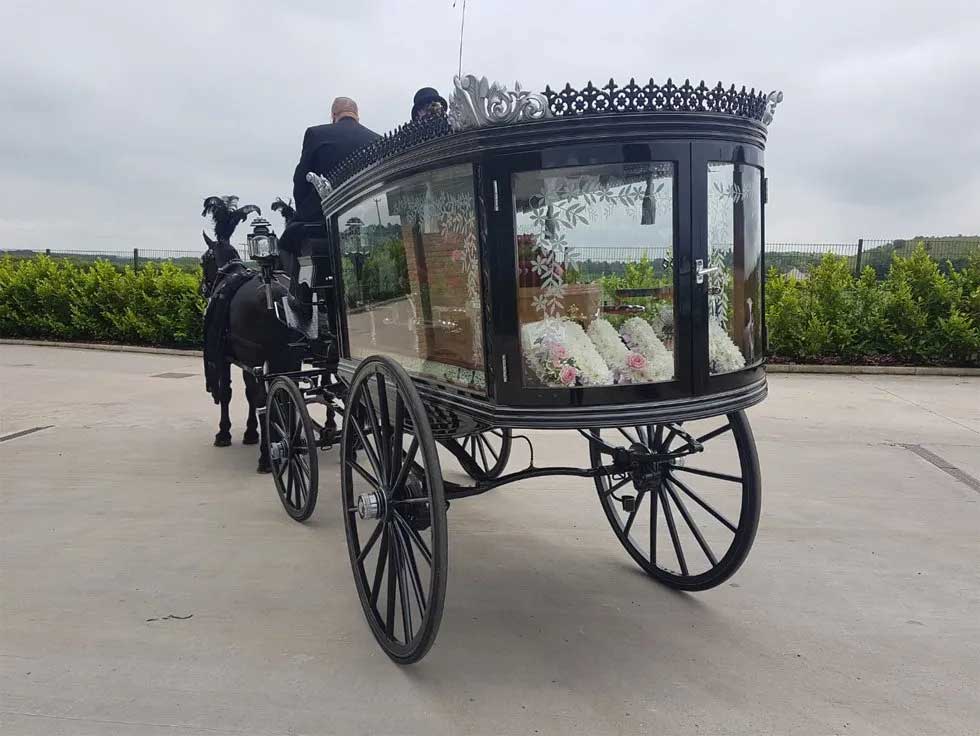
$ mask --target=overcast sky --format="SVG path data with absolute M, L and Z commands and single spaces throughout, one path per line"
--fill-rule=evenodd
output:
M 451 0 L 400 2 L 307 0 L 248 2 L 72 2 L 3 0 L 0 11 L 0 247 L 154 248 L 201 249 L 201 202 L 206 195 L 231 193 L 266 208 L 277 195 L 288 197 L 304 128 L 327 120 L 331 98 L 347 94 L 360 102 L 363 123 L 381 133 L 407 119 L 415 89 L 428 84 L 447 94 L 457 67 L 460 10 Z M 786 97 L 771 128 L 766 162 L 771 186 L 766 235 L 770 241 L 845 241 L 876 237 L 980 233 L 980 5 L 973 1 L 887 2 L 822 0 L 818 2 L 637 2 L 468 0 L 463 70 L 539 90 L 546 84 L 675 77 L 785 90 Z

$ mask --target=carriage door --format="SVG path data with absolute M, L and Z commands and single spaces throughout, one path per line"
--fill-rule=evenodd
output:
M 691 292 L 690 143 L 659 141 L 559 147 L 487 161 L 482 168 L 483 195 L 489 227 L 486 252 L 491 280 L 493 354 L 502 360 L 494 377 L 498 400 L 510 405 L 593 406 L 682 398 L 691 394 Z
M 693 362 L 695 390 L 699 393 L 711 393 L 737 387 L 761 375 L 764 356 L 764 256 L 764 176 L 762 151 L 755 147 L 730 143 L 695 143 L 692 156 L 693 232 L 694 269 L 692 274 L 694 330 Z

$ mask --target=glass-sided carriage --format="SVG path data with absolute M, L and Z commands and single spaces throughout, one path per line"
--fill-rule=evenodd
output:
M 280 496 L 293 518 L 307 518 L 316 499 L 316 448 L 340 440 L 343 511 L 355 582 L 370 628 L 388 655 L 402 664 L 420 659 L 432 644 L 441 618 L 447 575 L 447 501 L 483 493 L 505 483 L 546 475 L 592 477 L 613 532 L 636 562 L 657 580 L 677 589 L 701 590 L 721 584 L 743 563 L 754 538 L 760 510 L 760 477 L 755 445 L 743 410 L 764 399 L 764 151 L 766 131 L 781 94 L 655 83 L 530 93 L 457 77 L 449 115 L 411 123 L 353 155 L 325 179 L 311 176 L 321 196 L 328 230 L 298 252 L 302 282 L 336 345 L 336 358 L 311 357 L 305 371 L 270 378 L 267 434 Z M 516 431 L 533 429 L 576 430 L 587 439 L 588 465 L 505 469 Z M 306 405 L 313 400 L 343 414 L 342 430 L 332 432 L 310 420 Z M 455 458 L 474 481 L 466 485 L 445 481 L 440 464 Z

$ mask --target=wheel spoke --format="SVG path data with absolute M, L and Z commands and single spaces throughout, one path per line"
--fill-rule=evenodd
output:
M 696 439 L 697 443 L 703 443 L 708 441 L 732 429 L 732 425 L 728 423 Z
M 378 479 L 379 484 L 384 482 L 384 476 L 381 471 L 379 462 L 377 456 L 373 447 L 368 443 L 362 427 L 358 421 L 354 420 L 353 426 L 364 449 Z
M 385 629 L 388 637 L 394 640 L 395 606 L 395 587 L 397 571 L 395 570 L 394 545 L 389 542 L 388 549 L 387 593 L 386 602 L 386 624 Z
M 658 502 L 659 493 L 651 493 L 651 500 L 650 525 L 650 553 L 649 560 L 651 564 L 656 564 L 657 528 Z
M 355 461 L 349 461 L 352 468 L 376 491 L 380 491 L 382 490 L 378 482 L 368 474 L 368 472 L 359 464 Z
M 292 506 L 292 498 L 294 482 L 293 471 L 293 465 L 286 460 L 285 465 L 287 475 L 286 498 L 287 502 Z
M 664 515 L 678 561 L 680 565 L 682 574 L 686 576 L 689 575 L 688 569 L 681 544 L 676 529 L 672 513 L 669 506 L 666 494 L 662 485 L 658 490 L 663 508 Z
M 498 453 L 494 451 L 492 443 L 487 440 L 484 434 L 483 440 L 487 448 L 490 452 L 494 458 L 495 464 L 499 461 L 499 457 Z M 487 434 L 492 434 L 491 432 Z
M 385 470 L 390 474 L 392 470 L 392 431 L 389 412 L 386 381 L 384 373 L 378 372 L 376 375 L 378 391 L 378 404 L 380 431 L 380 447 L 379 457 L 384 459 Z M 385 477 L 384 482 L 390 481 L 390 477 Z
M 399 523 L 409 536 L 409 537 L 416 545 L 426 561 L 431 567 L 432 563 L 432 555 L 428 547 L 417 530 L 416 531 L 398 511 L 394 510 L 392 512 L 396 523 Z
M 418 608 L 421 616 L 424 616 L 426 606 L 424 588 L 412 548 L 411 544 L 406 537 L 404 532 L 400 531 L 396 524 L 395 531 L 398 536 L 400 546 L 406 559 L 410 582 L 411 582 Z
M 392 475 L 397 476 L 401 470 L 403 445 L 405 416 L 405 406 L 401 394 L 396 392 L 395 399 L 395 407 L 394 420 L 391 441 L 391 471 Z
M 623 530 L 623 536 L 628 537 L 630 529 L 637 516 L 643 499 L 646 494 L 646 490 L 641 490 L 638 495 L 633 509 L 630 513 Z
M 673 440 L 677 435 L 677 427 L 671 426 L 670 430 L 667 435 L 664 439 L 661 446 L 661 452 L 668 452 L 671 444 Z
M 413 637 L 411 603 L 409 598 L 407 565 L 402 553 L 399 535 L 397 529 L 393 529 L 394 554 L 397 565 L 397 582 L 403 630 L 406 644 L 410 642 Z
M 389 540 L 389 532 L 385 524 L 381 522 L 378 527 L 382 529 L 381 545 L 379 549 L 379 554 L 375 572 L 374 582 L 370 592 L 370 600 L 371 606 L 380 619 L 380 614 L 377 610 L 377 602 L 388 556 Z
M 735 483 L 741 484 L 743 480 L 741 477 L 728 474 L 720 473 L 687 466 L 674 465 L 672 470 L 685 472 Z
M 702 499 L 684 483 L 672 475 L 668 475 L 667 480 L 674 485 L 691 498 L 732 532 L 737 534 L 737 528 L 723 516 Z
M 665 483 L 664 487 L 674 502 L 702 550 L 705 554 L 712 566 L 716 566 L 718 562 L 716 557 L 691 516 L 681 498 L 670 485 Z
M 379 479 L 383 484 L 389 480 L 387 476 L 387 468 L 380 462 L 384 455 L 385 440 L 382 434 L 381 426 L 369 389 L 365 384 L 364 389 L 364 401 L 367 408 L 368 418 L 372 425 L 372 436 L 376 437 L 376 456 L 379 472 Z
M 419 443 L 417 437 L 413 437 L 411 444 L 402 461 L 401 467 L 397 476 L 391 486 L 391 491 L 393 496 L 403 487 L 407 477 L 407 475 L 414 463 L 414 459 L 417 453 L 419 447 Z
M 382 531 L 387 527 L 383 520 L 379 520 L 373 532 L 357 557 L 357 562 L 361 563 L 368 554 L 377 540 L 381 535 Z
M 636 443 L 640 440 L 629 435 L 623 427 L 617 427 L 617 431 L 619 431 L 631 444 Z
M 608 496 L 631 481 L 632 480 L 630 476 L 628 476 L 623 479 L 619 481 L 603 492 L 603 496 Z
M 483 462 L 483 469 L 488 472 L 493 466 L 488 462 L 486 454 L 484 450 L 483 443 L 484 441 L 480 435 L 474 435 L 474 441 L 478 448 L 480 453 L 481 458 Z
M 661 451 L 663 439 L 663 425 L 658 424 L 651 434 L 651 425 L 647 427 L 648 438 L 652 436 L 652 441 L 648 444 L 657 452 Z

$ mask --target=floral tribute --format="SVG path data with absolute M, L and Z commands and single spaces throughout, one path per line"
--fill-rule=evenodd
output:
M 667 380 L 674 377 L 674 357 L 657 336 L 651 325 L 641 317 L 632 317 L 624 322 L 620 329 L 620 335 L 623 341 L 630 350 L 645 357 L 651 364 L 650 372 L 659 377 L 653 380 Z
M 673 357 L 667 352 L 669 359 L 651 360 L 641 352 L 628 348 L 615 328 L 605 319 L 596 319 L 589 326 L 587 334 L 612 371 L 614 383 L 620 384 L 646 383 L 667 380 L 673 377 Z
M 731 372 L 745 367 L 745 360 L 742 354 L 730 337 L 725 329 L 718 320 L 711 318 L 709 322 L 708 344 L 709 350 L 709 369 L 712 374 Z
M 573 387 L 607 385 L 613 383 L 613 375 L 605 361 L 580 325 L 571 321 L 559 319 L 547 319 L 522 325 L 522 347 L 525 360 L 532 374 L 545 385 L 556 387 Z

